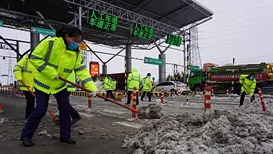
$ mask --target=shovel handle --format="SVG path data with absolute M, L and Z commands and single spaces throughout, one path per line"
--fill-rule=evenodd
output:
M 32 97 L 36 97 L 36 96 L 33 92 L 33 91 L 29 89 L 27 85 L 22 81 L 21 82 L 26 89 L 27 87 L 27 90 L 34 96 Z
M 139 113 L 137 112 L 139 111 L 126 105 L 122 104 L 119 102 L 118 102 L 106 97 L 99 94 L 96 95 L 96 96 L 111 102 L 120 106 L 126 108 L 131 111 L 135 113 Z M 83 90 L 87 92 L 92 92 L 92 91 L 86 88 L 72 82 L 66 79 L 59 76 L 59 79 L 72 85 Z

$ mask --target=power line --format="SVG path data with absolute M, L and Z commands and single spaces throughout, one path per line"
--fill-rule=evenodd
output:
M 273 21 L 268 21 L 268 17 L 269 18 L 273 17 L 273 16 L 266 16 L 266 20 L 261 22 L 257 22 L 256 20 L 251 19 L 251 22 L 244 22 L 244 25 L 232 23 L 231 25 L 228 25 L 230 27 L 224 27 L 227 26 L 225 23 L 225 25 L 220 27 L 221 28 L 213 29 L 211 28 L 207 30 L 201 30 L 200 33 L 203 34 L 209 33 L 210 35 L 213 31 L 213 33 L 220 31 L 222 32 L 223 31 L 236 29 L 240 28 L 247 27 L 254 25 L 265 26 L 271 26 L 273 25 L 269 25 L 265 23 L 269 23 Z M 254 23 L 250 24 L 250 23 L 254 21 Z M 264 18 L 260 18 L 258 19 L 262 19 Z M 259 28 L 261 28 L 260 26 Z M 246 30 L 248 30 L 247 28 Z

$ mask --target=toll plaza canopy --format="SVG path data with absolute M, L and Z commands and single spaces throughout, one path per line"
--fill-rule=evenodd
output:
M 110 46 L 119 46 L 129 44 L 142 48 L 147 47 L 153 43 L 153 41 L 166 40 L 168 34 L 176 35 L 180 35 L 183 30 L 192 26 L 200 24 L 210 19 L 213 14 L 210 10 L 193 0 L 109 0 L 19 0 L 1 0 L 0 7 L 0 20 L 3 20 L 5 27 L 15 28 L 19 29 L 28 30 L 33 26 L 43 28 L 57 29 L 65 25 L 74 25 L 81 26 L 84 35 L 84 39 L 95 43 Z M 77 18 L 81 15 L 81 19 Z

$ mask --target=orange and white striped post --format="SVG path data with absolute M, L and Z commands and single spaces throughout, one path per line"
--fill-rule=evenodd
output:
M 136 91 L 136 87 L 133 88 L 132 99 L 132 108 L 135 109 L 136 109 L 136 100 L 137 102 L 136 98 L 137 92 Z M 131 120 L 137 120 L 138 119 L 136 113 L 132 112 L 132 115 Z
M 211 87 L 205 87 L 204 103 L 204 110 L 206 113 L 206 110 L 211 108 Z
M 258 88 L 258 92 L 260 97 L 262 108 L 263 111 L 266 112 L 266 109 L 263 97 L 262 93 L 261 88 Z
M 90 94 L 88 94 L 88 108 L 91 108 L 92 106 L 91 104 L 92 100 L 91 102 L 92 95 Z
M 164 105 L 164 88 L 161 88 L 161 105 Z

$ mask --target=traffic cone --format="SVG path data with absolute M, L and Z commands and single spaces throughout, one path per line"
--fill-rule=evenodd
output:
M 4 112 L 2 105 L 0 103 L 0 113 Z

